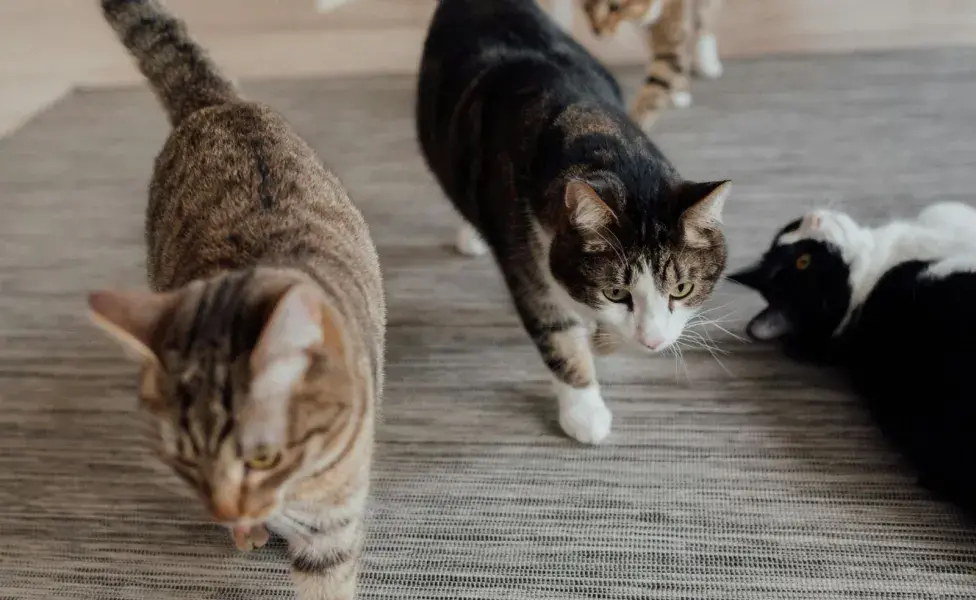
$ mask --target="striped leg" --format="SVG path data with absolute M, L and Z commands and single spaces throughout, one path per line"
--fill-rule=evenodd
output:
M 667 106 L 687 107 L 691 103 L 690 84 L 690 54 L 688 45 L 691 27 L 689 4 L 694 0 L 675 0 L 666 3 L 659 19 L 646 29 L 647 43 L 652 58 L 645 81 L 633 103 L 631 112 L 634 119 L 645 131 L 649 129 Z
M 289 511 L 276 519 L 273 527 L 287 539 L 292 560 L 292 570 L 298 600 L 351 600 L 355 599 L 360 557 L 364 540 L 361 515 L 346 518 L 326 517 L 312 518 L 307 514 Z
M 560 426 L 567 435 L 583 443 L 595 444 L 604 440 L 610 433 L 612 417 L 603 400 L 596 377 L 592 351 L 589 344 L 590 330 L 571 312 L 563 308 L 551 291 L 540 286 L 541 276 L 534 277 L 521 271 L 516 274 L 505 268 L 506 275 L 517 309 L 526 330 L 532 339 L 550 371 L 558 402 L 559 420 Z

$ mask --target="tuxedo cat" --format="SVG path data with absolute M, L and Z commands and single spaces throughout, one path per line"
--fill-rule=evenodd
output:
M 914 221 L 895 221 L 876 228 L 861 226 L 845 213 L 817 209 L 782 229 L 758 264 L 727 277 L 760 293 L 769 305 L 747 325 L 747 333 L 756 340 L 780 340 L 786 351 L 796 357 L 826 362 L 842 367 L 887 436 L 915 467 L 921 484 L 976 516 L 976 275 L 976 209 L 957 203 L 941 203 L 926 208 Z

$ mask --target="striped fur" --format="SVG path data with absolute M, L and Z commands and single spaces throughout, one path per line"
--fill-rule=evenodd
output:
M 266 106 L 244 101 L 184 28 L 157 0 L 102 0 L 103 14 L 136 59 L 175 126 L 157 159 L 149 191 L 146 227 L 148 276 L 154 292 L 100 291 L 90 296 L 94 320 L 131 351 L 141 364 L 140 399 L 154 421 L 159 454 L 198 494 L 243 550 L 263 546 L 270 530 L 286 538 L 292 552 L 294 577 L 301 600 L 353 599 L 363 538 L 363 514 L 368 488 L 375 416 L 382 389 L 385 307 L 377 256 L 365 223 L 337 178 L 277 113 Z
M 105 18 L 135 58 L 140 71 L 147 78 L 168 114 L 173 125 L 178 125 L 188 116 L 201 108 L 233 101 L 238 95 L 234 85 L 220 73 L 205 51 L 190 38 L 183 22 L 161 14 L 159 4 L 153 1 L 139 0 L 104 0 L 102 6 Z
M 600 36 L 614 35 L 620 23 L 627 21 L 635 22 L 644 30 L 649 56 L 647 75 L 631 106 L 631 116 L 646 129 L 650 128 L 667 106 L 687 106 L 691 101 L 690 81 L 692 73 L 709 78 L 719 77 L 723 69 L 717 53 L 717 45 L 714 28 L 722 0 L 584 0 L 584 9 L 594 33 Z
M 429 30 L 421 66 L 417 110 L 418 137 L 427 162 L 447 196 L 468 223 L 458 242 L 477 240 L 489 247 L 500 267 L 523 325 L 552 375 L 563 432 L 584 443 L 599 443 L 610 434 L 611 416 L 601 398 L 590 337 L 599 351 L 613 350 L 611 331 L 644 350 L 659 351 L 675 343 L 688 319 L 709 296 L 727 260 L 724 239 L 716 220 L 729 187 L 724 182 L 695 183 L 684 180 L 663 154 L 627 116 L 620 89 L 610 73 L 548 18 L 535 2 L 495 0 L 488 9 L 480 0 L 441 0 Z M 675 287 L 686 284 L 692 292 L 675 299 Z M 476 255 L 477 245 L 468 243 L 461 251 Z

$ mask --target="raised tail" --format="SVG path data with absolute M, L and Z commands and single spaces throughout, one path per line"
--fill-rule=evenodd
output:
M 170 121 L 175 127 L 191 114 L 204 108 L 237 100 L 239 96 L 233 83 L 223 75 L 204 50 L 189 34 L 184 22 L 170 13 L 160 0 L 100 0 L 104 16 L 137 62 L 139 69 L 147 79 L 169 116 Z

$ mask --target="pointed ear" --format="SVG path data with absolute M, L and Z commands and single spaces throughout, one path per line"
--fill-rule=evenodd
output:
M 791 322 L 782 310 L 768 307 L 751 320 L 746 329 L 747 334 L 754 339 L 760 341 L 768 341 L 777 339 L 791 332 L 793 328 Z
M 319 291 L 312 284 L 296 284 L 285 292 L 277 302 L 261 333 L 250 358 L 252 372 L 257 373 L 261 372 L 277 361 L 304 355 L 306 351 L 324 343 L 324 336 L 322 324 L 323 313 L 325 308 Z
M 721 223 L 724 206 L 731 192 L 731 181 L 701 183 L 691 182 L 684 182 L 679 189 L 683 211 L 681 217 L 686 226 L 690 225 L 707 228 Z
M 251 354 L 250 361 L 252 377 L 249 395 L 239 414 L 241 444 L 246 453 L 255 451 L 260 447 L 280 449 L 287 437 L 289 413 L 289 401 L 295 388 L 303 381 L 312 363 L 312 350 L 326 350 L 329 356 L 344 356 L 344 340 L 322 291 L 312 284 L 301 283 L 293 286 L 280 297 L 266 323 Z
M 599 251 L 606 243 L 600 231 L 615 220 L 616 216 L 592 185 L 580 180 L 570 180 L 566 186 L 564 199 L 568 214 L 570 224 L 584 237 L 584 247 L 589 251 Z
M 764 285 L 765 277 L 761 264 L 757 264 L 731 274 L 726 275 L 726 279 L 757 291 L 761 291 Z
M 88 299 L 91 321 L 121 344 L 128 356 L 141 363 L 157 363 L 158 359 L 152 348 L 153 342 L 161 325 L 178 304 L 179 292 L 156 293 L 145 291 L 129 291 L 103 290 L 91 293 Z

